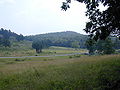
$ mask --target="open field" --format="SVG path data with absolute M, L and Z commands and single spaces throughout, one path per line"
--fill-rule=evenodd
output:
M 73 48 L 59 47 L 52 46 L 46 49 L 41 50 L 43 51 L 43 52 L 39 54 L 36 54 L 35 49 L 32 49 L 32 43 L 30 42 L 23 41 L 21 42 L 17 43 L 19 42 L 13 44 L 11 47 L 12 48 L 6 47 L 0 47 L 0 57 L 12 57 L 27 56 L 39 56 L 54 55 L 66 54 L 77 53 L 84 53 L 88 51 L 84 49 L 77 49 L 77 50 Z
M 0 90 L 119 90 L 120 88 L 120 55 L 106 55 L 102 56 L 87 56 L 73 57 L 71 58 L 67 56 L 61 57 L 41 58 L 35 57 L 37 58 L 28 58 L 16 59 L 18 58 L 10 59 L 0 59 Z

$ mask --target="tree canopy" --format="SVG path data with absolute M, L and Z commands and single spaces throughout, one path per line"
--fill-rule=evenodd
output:
M 111 35 L 115 35 L 120 37 L 120 0 L 77 0 L 78 2 L 85 3 L 87 9 L 86 14 L 86 16 L 88 16 L 90 21 L 86 23 L 86 28 L 84 30 L 88 33 L 90 34 L 91 38 L 92 38 L 97 41 L 99 39 L 106 39 L 111 33 Z M 69 7 L 70 8 L 69 4 L 71 3 L 71 0 L 66 0 L 66 2 L 63 2 L 63 4 L 61 8 L 66 11 Z M 107 6 L 107 9 L 103 11 L 99 11 L 101 10 L 98 8 L 100 4 L 104 4 L 102 5 Z
M 112 41 L 111 39 L 113 38 L 110 37 L 108 37 L 104 40 L 98 40 L 96 43 L 94 39 L 88 39 L 86 42 L 87 50 L 88 48 L 89 52 L 90 55 L 95 54 L 111 54 L 115 52 L 115 45 Z
M 36 49 L 36 53 L 41 53 L 43 48 L 44 48 L 48 47 L 47 42 L 48 41 L 39 40 L 35 40 L 37 41 L 33 41 L 32 46 L 32 48 Z
M 24 40 L 24 36 L 21 34 L 19 35 L 13 32 L 10 31 L 12 30 L 8 30 L 1 28 L 0 31 L 0 46 L 10 47 L 12 43 L 12 41 L 20 41 Z
M 67 47 L 82 48 L 86 48 L 86 46 L 84 45 L 88 37 L 87 35 L 83 35 L 75 32 L 69 31 L 65 31 L 67 32 L 59 32 L 53 33 L 41 34 L 37 35 L 27 36 L 26 35 L 25 40 L 34 41 L 38 40 L 42 41 L 40 40 L 45 41 L 47 41 L 47 44 L 50 46 L 54 46 Z

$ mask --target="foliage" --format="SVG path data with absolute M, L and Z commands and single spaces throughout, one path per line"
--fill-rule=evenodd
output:
M 3 57 L 7 57 L 5 56 L 9 57 L 8 56 L 14 57 L 13 56 L 17 57 L 15 56 L 29 56 L 34 55 L 35 52 L 34 51 L 32 48 L 32 42 L 28 41 L 21 41 L 19 42 L 10 42 L 12 43 L 10 47 L 6 46 L 8 47 L 2 46 L 0 46 L 0 56 Z
M 113 48 L 118 49 L 120 49 L 120 41 L 118 37 L 115 37 L 113 38 L 114 40 L 113 39 L 115 47 Z
M 114 44 L 111 39 L 112 38 L 106 38 L 105 40 L 101 40 L 99 39 L 96 43 L 95 40 L 90 38 L 90 40 L 89 38 L 86 42 L 87 49 L 88 49 L 90 54 L 98 53 L 99 54 L 111 54 L 115 52 L 114 45 Z
M 20 41 L 24 40 L 24 36 L 21 34 L 19 36 L 18 34 L 16 38 L 19 42 Z
M 24 36 L 21 34 L 19 35 L 13 32 L 10 31 L 12 30 L 8 30 L 1 28 L 0 31 L 0 38 L 8 39 L 9 41 L 10 37 L 15 37 L 16 39 L 16 40 L 20 41 L 24 40 Z
M 21 34 L 19 35 L 15 33 L 10 31 L 11 30 L 6 30 L 5 28 L 5 31 L 2 27 L 0 30 L 0 45 L 7 47 L 10 47 L 12 43 L 11 42 L 18 40 L 16 41 L 20 41 L 24 40 L 24 36 Z
M 87 33 L 91 34 L 91 37 L 95 40 L 101 39 L 105 39 L 111 34 L 115 35 L 120 36 L 120 0 L 77 0 L 78 2 L 85 3 L 86 5 L 87 10 L 86 12 L 86 16 L 88 16 L 90 21 L 87 23 L 86 24 L 86 28 L 84 29 Z M 63 6 L 61 8 L 66 11 L 67 9 L 68 7 L 69 9 L 69 3 L 71 3 L 71 0 L 66 0 L 66 2 L 63 2 Z M 99 6 L 101 4 L 107 7 L 107 9 L 103 11 L 100 11 Z
M 11 45 L 10 41 L 7 39 L 0 38 L 0 45 L 7 47 L 10 47 Z
M 33 41 L 32 46 L 35 50 L 36 49 L 37 54 L 38 53 L 41 53 L 43 48 L 46 48 L 48 46 L 46 41 L 36 40 L 37 41 Z
M 88 36 L 87 35 L 83 35 L 75 32 L 69 31 L 65 32 L 60 32 L 54 33 L 42 34 L 30 36 L 26 36 L 25 39 L 28 40 L 32 41 L 39 40 L 47 41 L 47 43 L 49 46 L 53 46 L 68 47 L 72 47 L 71 44 L 75 42 L 78 42 L 81 49 L 82 48 L 86 48 L 85 45 L 84 46 L 86 39 L 87 41 Z
M 111 54 L 115 52 L 114 45 L 111 40 L 110 38 L 106 38 L 105 40 L 99 40 L 96 45 L 96 49 L 99 53 L 104 54 Z
M 86 44 L 87 49 L 89 50 L 89 54 L 92 54 L 90 55 L 94 54 L 95 48 L 95 41 L 94 40 L 90 38 L 90 39 L 87 40 L 85 46 Z
M 77 41 L 75 41 L 71 43 L 71 47 L 73 48 L 77 48 L 76 49 L 80 47 L 79 42 Z

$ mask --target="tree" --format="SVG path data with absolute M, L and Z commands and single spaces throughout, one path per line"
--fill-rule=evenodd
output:
M 120 0 L 77 0 L 78 2 L 85 3 L 86 5 L 87 10 L 86 12 L 86 16 L 88 16 L 90 20 L 90 21 L 86 23 L 86 28 L 84 30 L 88 33 L 90 34 L 91 38 L 97 41 L 99 39 L 105 40 L 110 34 L 115 35 L 120 37 Z M 61 8 L 66 11 L 69 7 L 70 8 L 69 4 L 71 3 L 71 0 L 66 0 L 66 2 L 63 2 L 63 4 Z M 99 7 L 100 4 L 104 4 L 102 5 L 107 6 L 107 9 L 103 11 L 100 11 L 98 7 Z
M 96 50 L 101 54 L 111 54 L 115 52 L 114 45 L 109 37 L 104 40 L 98 40 L 96 44 Z
M 109 37 L 104 40 L 100 40 L 100 38 L 96 43 L 94 39 L 91 39 L 91 38 L 86 41 L 86 45 L 88 50 L 89 50 L 89 54 L 93 54 L 97 51 L 98 54 L 111 54 L 115 52 L 114 45 Z
M 115 36 L 114 46 L 115 44 L 115 49 L 120 49 L 120 41 L 117 36 L 116 38 Z
M 7 39 L 0 38 L 0 45 L 7 47 L 10 47 L 11 45 L 10 41 Z
M 3 46 L 8 47 L 12 46 L 11 45 L 10 41 L 6 39 L 4 39 L 3 44 Z
M 21 34 L 19 35 L 13 32 L 10 31 L 12 30 L 8 30 L 1 28 L 0 31 L 0 38 L 1 38 L 5 39 L 10 40 L 11 37 L 15 37 L 13 38 L 16 39 L 19 41 L 24 40 L 25 37 Z
M 17 35 L 16 38 L 19 42 L 20 41 L 24 40 L 24 36 L 21 34 L 19 35 Z
M 104 54 L 113 54 L 115 52 L 114 45 L 111 40 L 110 38 L 106 38 L 105 43 L 104 50 Z
M 89 50 L 89 54 L 91 55 L 94 54 L 95 48 L 95 41 L 93 39 L 89 38 L 86 42 L 86 44 L 85 44 L 88 50 Z
M 36 49 L 36 53 L 41 53 L 42 51 L 42 49 L 47 47 L 47 43 L 46 42 L 41 40 L 42 41 L 38 40 L 35 40 L 37 41 L 33 41 L 32 46 L 32 48 Z
M 75 41 L 71 43 L 71 47 L 76 49 L 79 48 L 80 48 L 79 42 L 77 41 Z
M 97 53 L 99 54 L 103 54 L 104 53 L 105 45 L 105 41 L 103 40 L 99 40 L 97 41 L 95 46 L 96 46 Z
M 76 44 L 78 45 L 79 44 L 80 47 L 78 48 L 86 48 L 85 45 L 84 46 L 86 39 L 87 41 L 88 36 L 87 35 L 83 35 L 75 32 L 69 31 L 65 31 L 67 32 L 59 32 L 55 33 L 41 34 L 37 35 L 27 36 L 26 35 L 25 40 L 35 41 L 36 40 L 42 40 L 47 42 L 47 45 L 52 46 L 68 47 L 71 47 L 71 43 L 74 42 L 80 42 L 78 43 Z

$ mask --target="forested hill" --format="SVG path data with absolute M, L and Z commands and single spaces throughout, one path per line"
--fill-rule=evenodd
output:
M 25 37 L 21 34 L 19 35 L 13 32 L 10 31 L 12 30 L 8 30 L 1 28 L 0 31 L 0 38 L 5 39 L 9 39 L 14 38 L 18 41 L 25 39 L 23 38 Z
M 87 37 L 89 36 L 85 35 L 71 31 L 67 31 L 65 32 L 60 32 L 52 33 L 42 34 L 36 35 L 26 36 L 25 39 L 28 40 L 32 41 L 39 40 L 47 40 L 51 46 L 57 46 L 70 47 L 74 47 L 74 45 L 76 45 L 81 48 L 85 48 L 85 43 L 87 39 Z
M 19 35 L 13 32 L 10 31 L 12 30 L 8 30 L 1 28 L 0 31 L 0 46 L 3 46 L 8 47 L 6 46 L 10 47 L 11 46 L 11 42 L 15 41 L 19 41 L 24 40 L 24 36 L 21 34 Z

